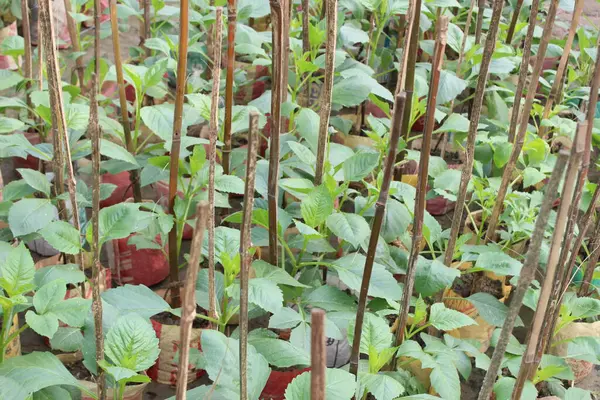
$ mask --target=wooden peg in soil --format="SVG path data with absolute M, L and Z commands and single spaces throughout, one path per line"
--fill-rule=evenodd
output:
M 125 143 L 127 149 L 130 154 L 135 154 L 135 145 L 132 140 L 131 127 L 129 119 L 128 104 L 125 90 L 126 84 L 124 78 L 118 26 L 117 5 L 117 0 L 110 0 L 110 15 L 113 46 L 115 62 L 115 66 L 119 95 L 121 118 L 121 122 L 123 127 Z M 141 202 L 142 198 L 141 192 L 141 188 L 139 180 L 139 171 L 133 169 L 130 173 L 131 182 L 133 189 L 133 198 L 136 203 Z
M 187 62 L 189 27 L 188 0 L 181 0 L 180 5 L 180 18 L 179 23 L 180 27 L 176 90 L 173 131 L 170 158 L 169 199 L 169 213 L 175 218 L 174 208 L 177 191 L 178 175 L 180 151 L 183 110 L 184 100 L 186 89 Z M 180 306 L 180 287 L 176 284 L 179 280 L 179 271 L 178 264 L 179 252 L 177 240 L 177 223 L 175 220 L 173 226 L 168 236 L 170 273 L 170 281 L 173 286 L 171 294 L 171 305 L 176 308 Z M 111 5 L 115 0 L 111 0 Z
M 197 205 L 196 212 L 196 220 L 194 232 L 191 244 L 191 250 L 182 301 L 182 315 L 180 323 L 180 352 L 178 364 L 176 395 L 176 400 L 185 400 L 186 396 L 188 377 L 189 354 L 192 325 L 196 317 L 196 299 L 195 294 L 197 277 L 199 269 L 202 246 L 208 211 L 208 202 L 202 201 Z
M 512 399 L 520 399 L 525 382 L 532 379 L 541 359 L 541 355 L 538 356 L 538 349 L 545 341 L 543 334 L 544 321 L 550 321 L 556 299 L 551 300 L 551 294 L 557 278 L 558 266 L 558 261 L 573 197 L 583 147 L 582 142 L 586 139 L 579 135 L 585 131 L 585 126 L 582 130 L 580 125 L 575 144 L 572 149 L 561 196 L 561 201 L 556 219 L 544 281 L 542 285 L 533 321 L 529 331 L 525 352 L 513 391 Z
M 93 177 L 92 190 L 92 240 L 91 247 L 93 259 L 92 268 L 92 309 L 94 321 L 96 353 L 96 361 L 98 362 L 104 359 L 104 341 L 102 325 L 102 302 L 100 296 L 100 274 L 101 270 L 99 236 L 100 184 L 100 140 L 101 132 L 98 119 L 98 104 L 97 100 L 98 86 L 97 75 L 93 73 L 91 79 L 90 106 L 90 122 L 88 128 L 91 141 L 92 155 L 92 173 Z M 99 368 L 100 375 L 97 382 L 98 394 L 98 398 L 102 400 L 106 399 L 106 383 L 103 371 Z
M 337 37 L 337 0 L 325 0 L 326 4 L 326 18 L 327 30 L 325 56 L 325 68 L 323 88 L 321 93 L 320 116 L 317 150 L 317 161 L 314 182 L 315 186 L 319 186 L 322 182 L 323 177 L 327 146 L 329 135 L 329 119 L 331 111 L 332 92 L 335 64 L 335 53 Z
M 79 40 L 79 36 L 76 22 L 72 16 L 72 13 L 77 11 L 73 9 L 72 5 L 70 0 L 64 0 L 65 7 L 67 19 L 67 27 L 74 55 L 81 52 Z M 79 86 L 82 92 L 86 91 L 85 90 L 84 81 L 84 75 L 85 67 L 82 56 L 78 56 L 75 61 L 76 66 L 75 67 L 76 72 Z
M 525 295 L 535 275 L 540 257 L 540 251 L 549 217 L 555 201 L 558 188 L 569 156 L 566 152 L 561 152 L 558 156 L 554 169 L 545 190 L 545 195 L 537 217 L 526 257 L 522 267 L 517 285 L 514 291 L 504 323 L 489 366 L 487 371 L 477 400 L 489 400 L 495 382 L 507 347 Z
M 311 396 L 311 400 L 325 400 L 326 374 L 326 356 L 325 319 L 325 312 L 320 309 L 312 309 L 311 312 Z
M 540 41 L 536 55 L 536 61 L 531 75 L 524 106 L 519 116 L 520 121 L 513 147 L 509 160 L 504 168 L 501 183 L 498 190 L 494 207 L 488 221 L 488 227 L 486 232 L 485 241 L 489 242 L 493 240 L 509 186 L 512 180 L 512 174 L 523 147 L 532 108 L 537 90 L 539 76 L 542 72 L 543 62 L 551 35 L 559 0 L 552 0 L 548 12 Z
M 278 0 L 271 0 L 270 2 L 273 30 L 273 46 L 272 85 L 270 139 L 269 151 L 268 196 L 269 236 L 269 251 L 271 264 L 277 266 L 278 264 L 278 240 L 277 236 L 278 230 L 277 203 L 278 195 L 279 165 L 281 122 L 281 105 L 283 101 L 283 95 L 284 89 L 282 68 L 283 66 L 282 54 L 283 46 L 283 18 L 282 3 Z
M 224 146 L 222 152 L 222 162 L 224 174 L 230 174 L 230 168 L 231 139 L 232 119 L 233 93 L 235 54 L 235 39 L 237 24 L 237 0 L 227 0 L 228 35 L 227 40 L 228 44 L 227 55 L 226 85 L 225 100 L 224 132 L 223 137 Z
M 239 343 L 240 359 L 240 399 L 244 400 L 248 400 L 247 373 L 248 315 L 248 289 L 249 273 L 252 257 L 249 252 L 251 241 L 251 231 L 256 170 L 258 127 L 258 114 L 255 112 L 250 112 L 248 144 L 246 166 L 246 177 L 244 193 L 243 215 L 240 236 L 240 250 L 241 258 L 240 262 L 241 266 L 240 273 L 240 339 Z
M 369 284 L 373 266 L 380 232 L 388 198 L 390 185 L 393 177 L 393 170 L 396 157 L 403 115 L 406 105 L 410 103 L 412 93 L 401 92 L 395 99 L 394 109 L 396 110 L 393 117 L 387 156 L 384 163 L 382 182 L 379 197 L 375 205 L 375 212 L 362 280 L 357 312 L 349 371 L 355 375 L 357 374 L 360 351 L 360 343 Z
M 489 68 L 495 48 L 501 14 L 502 7 L 504 3 L 503 0 L 495 0 L 493 4 L 492 18 L 486 39 L 479 75 L 473 101 L 465 155 L 465 163 L 461 171 L 461 179 L 448 243 L 444 258 L 444 265 L 449 266 L 452 261 L 457 240 L 462 226 L 463 212 L 467 196 L 468 184 L 471 179 L 474 162 L 475 142 L 477 137 L 477 133 L 488 77 Z
M 215 185 L 217 141 L 219 127 L 218 126 L 218 110 L 221 67 L 222 33 L 222 7 L 217 7 L 215 11 L 216 13 L 216 21 L 215 28 L 210 32 L 214 32 L 215 36 L 213 44 L 213 57 L 212 80 L 211 102 L 209 134 L 209 150 L 208 154 L 209 162 L 208 199 L 209 203 L 208 210 L 209 215 L 208 224 L 208 277 L 209 305 L 208 316 L 213 319 L 217 319 L 215 281 L 215 264 L 214 260 L 215 254 Z

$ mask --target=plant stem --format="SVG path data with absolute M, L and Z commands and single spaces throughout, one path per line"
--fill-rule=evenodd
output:
M 495 204 L 488 222 L 488 227 L 485 238 L 486 242 L 492 240 L 495 234 L 501 212 L 508 189 L 512 174 L 523 147 L 530 115 L 537 90 L 538 80 L 542 71 L 543 63 L 551 34 L 554 21 L 558 5 L 558 0 L 552 0 L 549 9 L 546 21 L 536 56 L 536 62 L 531 77 L 524 106 L 520 114 L 520 121 L 519 128 L 511 154 L 510 158 L 504 169 L 500 186 L 497 195 Z
M 269 153 L 268 194 L 269 238 L 269 244 L 270 260 L 272 265 L 278 266 L 278 243 L 277 239 L 278 227 L 277 205 L 278 201 L 279 160 L 280 150 L 281 116 L 281 107 L 284 88 L 282 71 L 283 67 L 282 51 L 283 49 L 283 20 L 282 3 L 278 0 L 270 0 L 273 29 L 272 86 L 271 109 L 271 123 Z
M 335 64 L 335 52 L 337 36 L 337 0 L 323 0 L 326 4 L 327 26 L 327 31 L 325 57 L 325 74 L 321 98 L 320 118 L 319 127 L 317 151 L 317 161 L 314 182 L 315 186 L 319 186 L 322 182 L 325 164 L 327 145 L 329 137 L 329 121 L 331 110 L 332 92 Z
M 121 116 L 126 148 L 133 155 L 135 155 L 131 132 L 131 127 L 129 119 L 128 106 L 125 90 L 125 81 L 123 75 L 123 67 L 121 55 L 120 43 L 118 26 L 117 5 L 117 0 L 110 0 L 110 8 L 112 37 L 115 61 L 115 68 L 117 77 L 119 93 Z M 139 179 L 139 171 L 133 169 L 130 173 L 130 178 L 133 189 L 134 202 L 138 203 L 142 201 L 141 190 Z
M 71 43 L 73 47 L 73 53 L 78 53 L 81 51 L 78 32 L 78 28 L 75 21 L 71 15 L 74 11 L 70 0 L 64 0 L 64 3 L 66 11 L 67 23 L 67 27 Z M 85 92 L 84 81 L 84 72 L 85 68 L 82 56 L 80 55 L 75 60 L 76 64 L 75 68 L 79 82 L 79 86 L 82 92 Z
M 501 364 L 504 358 L 505 352 L 521 307 L 524 297 L 532 282 L 539 262 L 541 245 L 544 239 L 544 233 L 548 222 L 551 209 L 556 198 L 557 189 L 567 162 L 568 156 L 566 152 L 560 152 L 552 174 L 546 187 L 546 193 L 538 214 L 527 255 L 520 273 L 519 279 L 515 290 L 497 343 L 489 366 L 483 382 L 481 390 L 478 396 L 478 400 L 488 400 L 491 394 Z
M 369 284 L 370 280 L 380 232 L 388 198 L 391 181 L 393 177 L 393 170 L 397 152 L 398 144 L 401 133 L 401 125 L 403 118 L 403 114 L 406 104 L 410 104 L 412 92 L 401 92 L 395 99 L 394 109 L 396 110 L 392 122 L 388 152 L 384 166 L 381 188 L 379 194 L 379 198 L 376 204 L 376 209 L 371 232 L 362 281 L 357 312 L 349 371 L 355 375 L 357 374 L 359 360 L 361 336 Z
M 210 318 L 218 319 L 216 308 L 215 273 L 215 179 L 216 160 L 218 128 L 218 111 L 221 65 L 222 35 L 222 7 L 216 7 L 216 25 L 214 30 L 213 55 L 211 106 L 210 114 L 209 149 L 209 167 L 208 198 L 209 202 L 208 211 L 208 274 L 209 308 L 208 313 Z
M 248 150 L 246 164 L 246 179 L 244 193 L 243 215 L 240 236 L 240 253 L 241 257 L 240 264 L 240 339 L 239 343 L 240 359 L 240 400 L 248 400 L 248 393 L 247 370 L 248 366 L 247 357 L 248 335 L 248 290 L 249 272 L 252 258 L 249 253 L 249 249 L 251 245 L 251 231 L 254 197 L 254 193 L 256 170 L 258 127 L 258 114 L 251 111 L 249 125 Z
M 486 6 L 486 0 L 478 0 L 478 12 L 476 25 L 475 38 L 475 45 L 476 45 L 480 44 L 481 40 L 482 31 L 483 23 L 483 19 Z
M 470 121 L 465 154 L 465 162 L 461 171 L 461 178 L 450 234 L 446 251 L 444 258 L 444 265 L 450 266 L 454 254 L 454 250 L 462 225 L 463 213 L 467 197 L 468 185 L 471 179 L 474 162 L 475 144 L 477 136 L 477 131 L 482 109 L 484 95 L 487 82 L 489 69 L 496 44 L 499 24 L 503 2 L 502 0 L 495 0 L 493 4 L 492 18 L 486 39 L 485 46 L 475 93 L 473 100 L 473 106 Z
M 588 260 L 586 269 L 583 281 L 578 293 L 578 297 L 586 296 L 588 293 L 591 281 L 593 280 L 593 276 L 595 269 L 597 263 L 600 258 L 600 218 L 598 218 L 594 232 L 594 234 L 590 245 L 592 252 Z
M 8 338 L 12 322 L 13 314 L 13 306 L 3 307 L 3 314 L 2 319 L 3 317 L 2 325 L 0 331 L 0 365 L 2 365 L 4 361 L 6 348 L 11 341 Z
M 179 163 L 181 140 L 181 136 L 184 99 L 186 88 L 188 38 L 189 32 L 188 0 L 181 0 L 180 5 L 180 18 L 179 22 L 180 26 L 178 60 L 173 132 L 170 159 L 169 200 L 169 212 L 173 217 L 175 223 L 169 234 L 168 241 L 169 249 L 170 281 L 172 285 L 171 300 L 172 306 L 176 308 L 180 306 L 180 289 L 178 285 L 179 277 L 178 259 L 179 257 L 177 235 L 177 223 L 174 210 L 176 195 L 177 197 L 177 180 L 179 173 Z
M 227 56 L 226 86 L 225 101 L 224 133 L 223 136 L 224 147 L 222 151 L 222 161 L 224 174 L 230 174 L 230 168 L 231 139 L 232 119 L 233 93 L 235 54 L 235 41 L 237 18 L 237 0 L 227 0 L 228 37 L 227 38 L 228 43 Z
M 508 134 L 508 142 L 513 144 L 515 136 L 518 120 L 520 114 L 521 102 L 524 88 L 526 83 L 529 66 L 534 32 L 537 25 L 537 17 L 539 5 L 539 0 L 533 0 L 531 6 L 530 19 L 526 36 L 524 42 L 521 65 L 517 85 L 515 92 Z
M 310 400 L 325 400 L 326 374 L 326 354 L 327 356 L 325 337 L 325 313 L 322 309 L 311 309 L 311 395 Z
M 506 43 L 510 45 L 512 42 L 517 22 L 518 22 L 520 12 L 524 1 L 522 0 L 517 0 L 517 2 L 513 11 L 512 18 L 507 32 Z M 532 5 L 532 9 L 533 11 L 533 7 Z
M 194 232 L 191 244 L 191 249 L 185 285 L 183 294 L 182 309 L 182 315 L 180 323 L 180 352 L 179 356 L 176 395 L 176 400 L 185 400 L 188 380 L 189 353 L 192 325 L 196 315 L 196 300 L 195 295 L 196 283 L 199 269 L 201 252 L 208 211 L 208 202 L 202 201 L 197 205 L 196 212 L 196 220 Z

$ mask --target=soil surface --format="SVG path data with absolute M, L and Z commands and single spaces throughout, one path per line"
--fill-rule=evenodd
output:
M 499 299 L 503 298 L 502 284 L 499 280 L 492 279 L 480 273 L 469 273 L 461 276 L 456 282 L 453 287 L 453 290 L 458 294 L 464 298 L 469 297 L 471 294 L 481 292 L 488 293 Z

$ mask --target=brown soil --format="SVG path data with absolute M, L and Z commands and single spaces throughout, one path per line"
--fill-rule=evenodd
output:
M 88 369 L 84 365 L 82 359 L 73 363 L 65 364 L 65 366 L 74 377 L 79 380 L 91 380 L 92 375 Z
M 164 325 L 172 325 L 179 326 L 181 319 L 168 312 L 164 312 L 156 315 L 151 319 Z M 194 321 L 192 325 L 193 329 L 200 329 L 208 327 L 209 323 L 208 321 L 197 317 Z M 203 310 L 199 307 L 197 307 L 197 314 L 204 314 Z
M 502 289 L 502 282 L 489 278 L 480 272 L 478 273 L 471 273 L 462 275 L 458 281 L 454 284 L 453 289 L 456 293 L 465 298 L 471 295 L 471 294 L 481 292 L 490 294 L 499 299 L 501 299 L 504 295 Z

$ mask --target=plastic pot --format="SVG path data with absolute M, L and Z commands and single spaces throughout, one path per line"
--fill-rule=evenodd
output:
M 101 176 L 101 183 L 114 184 L 116 187 L 112 194 L 107 198 L 100 201 L 100 207 L 103 208 L 115 205 L 133 197 L 133 187 L 131 183 L 129 171 L 125 171 L 115 174 L 106 173 Z
M 303 369 L 296 369 L 288 371 L 282 371 L 272 370 L 272 371 L 260 396 L 261 400 L 285 400 L 285 391 L 288 385 L 298 376 L 307 371 L 310 371 L 310 368 L 305 368 Z
M 148 382 L 145 383 L 129 385 L 125 386 L 124 400 L 143 400 L 143 395 L 148 383 Z M 97 393 L 97 383 L 89 381 L 79 380 L 79 384 L 83 386 L 93 393 Z M 81 394 L 81 400 L 95 400 L 86 393 L 82 391 Z M 114 396 L 114 392 L 112 388 L 107 388 L 107 399 L 112 399 Z

